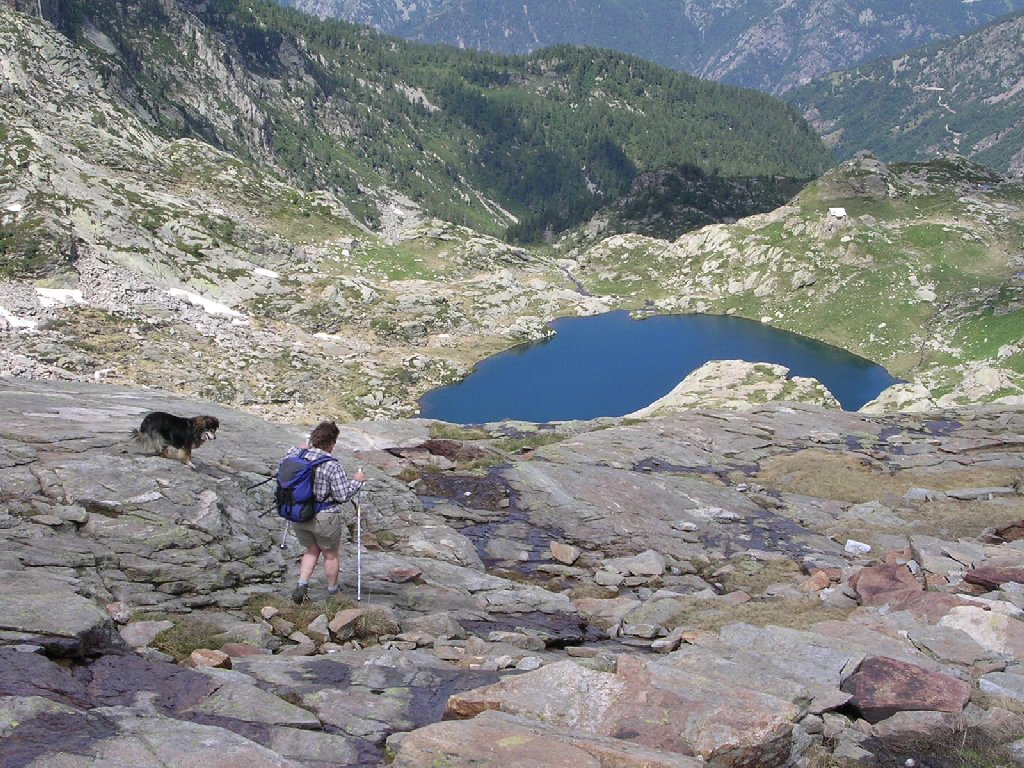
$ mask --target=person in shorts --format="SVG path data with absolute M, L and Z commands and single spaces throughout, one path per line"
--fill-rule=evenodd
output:
M 363 485 L 365 476 L 360 468 L 350 480 L 339 460 L 330 460 L 316 468 L 313 481 L 314 497 L 321 502 L 332 502 L 328 507 L 323 508 L 311 519 L 305 522 L 292 522 L 292 528 L 299 543 L 306 548 L 300 563 L 299 581 L 292 593 L 293 602 L 300 605 L 306 598 L 309 581 L 322 554 L 328 596 L 338 593 L 339 564 L 339 551 L 343 530 L 341 505 L 353 498 Z M 310 446 L 291 448 L 284 458 L 305 452 L 309 459 L 332 455 L 340 431 L 333 421 L 323 421 L 314 428 L 310 436 Z

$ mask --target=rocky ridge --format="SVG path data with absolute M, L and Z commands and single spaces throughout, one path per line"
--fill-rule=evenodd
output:
M 787 93 L 785 98 L 799 110 L 842 160 L 866 148 L 885 159 L 925 159 L 939 152 L 957 152 L 1014 177 L 1024 176 L 1024 151 L 1019 140 L 1020 116 L 1016 105 L 1020 88 L 1021 53 L 1019 43 L 1024 27 L 1024 17 L 1018 13 L 953 40 L 881 59 L 853 70 L 845 69 Z
M 319 585 L 301 612 L 287 598 L 300 550 L 267 510 L 266 479 L 280 454 L 309 427 L 276 425 L 223 406 L 138 389 L 0 379 L 1 561 L 7 587 L 0 598 L 0 732 L 4 765 L 153 765 L 171 763 L 334 766 L 537 765 L 637 766 L 875 764 L 912 759 L 939 766 L 966 747 L 1019 755 L 1024 734 L 1024 659 L 1021 410 L 1005 407 L 872 417 L 805 405 L 769 404 L 741 412 L 701 410 L 647 420 L 624 419 L 542 426 L 508 422 L 473 431 L 421 420 L 344 424 L 338 454 L 347 467 L 363 464 L 371 478 L 361 502 L 361 602 L 325 603 Z M 195 453 L 196 469 L 138 452 L 126 439 L 145 411 L 156 408 L 219 416 L 221 435 Z M 343 545 L 343 585 L 350 596 L 355 588 L 357 551 L 351 541 Z
M 605 5 L 591 7 L 561 0 L 502 5 L 430 0 L 415 2 L 381 2 L 377 0 L 278 0 L 283 4 L 323 17 L 335 17 L 374 27 L 386 33 L 412 39 L 504 53 L 522 53 L 564 42 L 617 49 L 703 77 L 778 93 L 834 71 L 940 39 L 956 36 L 1021 7 L 1018 3 L 981 1 L 928 3 L 805 2 L 767 3 L 760 0 L 691 0 L 681 3 L 652 0 L 640 7 Z

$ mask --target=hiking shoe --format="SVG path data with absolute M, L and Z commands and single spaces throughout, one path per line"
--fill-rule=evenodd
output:
M 308 588 L 308 584 L 298 584 L 292 592 L 292 599 L 294 603 L 301 604 L 306 598 Z

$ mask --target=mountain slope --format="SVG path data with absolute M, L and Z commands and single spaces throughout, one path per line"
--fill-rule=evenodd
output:
M 1008 18 L 952 42 L 933 46 L 838 73 L 789 93 L 787 97 L 827 139 L 839 158 L 848 158 L 864 147 L 889 161 L 926 158 L 942 152 L 959 152 L 989 166 L 1014 175 L 1024 175 L 1024 47 L 1024 14 Z
M 629 194 L 551 245 L 521 248 L 434 217 L 383 182 L 395 172 L 381 152 L 375 176 L 359 177 L 359 196 L 344 187 L 307 189 L 275 154 L 248 133 L 252 115 L 222 135 L 238 144 L 237 154 L 215 145 L 224 117 L 254 89 L 254 116 L 279 105 L 277 91 L 307 93 L 298 74 L 278 79 L 243 68 L 240 48 L 229 48 L 182 7 L 163 0 L 158 7 L 191 35 L 174 39 L 194 60 L 183 81 L 145 79 L 154 66 L 119 54 L 134 49 L 80 18 L 81 42 L 74 43 L 45 21 L 0 9 L 0 48 L 5 52 L 0 90 L 0 370 L 22 376 L 98 380 L 149 386 L 229 403 L 286 421 L 411 416 L 422 393 L 459 377 L 491 353 L 548 336 L 551 319 L 621 309 L 736 313 L 850 349 L 915 382 L 918 400 L 975 403 L 1020 395 L 1024 373 L 1020 244 L 1024 236 L 1022 187 L 961 159 L 890 168 L 865 160 L 831 171 L 778 211 L 692 232 L 663 225 L 711 209 L 725 219 L 743 212 L 700 202 L 730 186 L 681 166 L 639 175 Z M 445 194 L 457 200 L 469 171 L 455 166 Z M 292 157 L 318 157 L 296 133 Z M 211 142 L 195 138 L 206 104 Z M 244 30 L 226 25 L 224 39 L 247 38 Z M 174 101 L 163 99 L 158 84 L 181 91 Z M 333 143 L 354 158 L 359 142 Z M 363 210 L 376 211 L 382 226 L 372 229 Z M 737 198 L 757 191 L 753 185 L 734 185 Z M 838 220 L 827 211 L 845 205 L 850 217 Z M 177 123 L 191 109 L 193 130 Z M 196 89 L 208 76 L 217 88 Z
M 315 15 L 345 19 L 413 40 L 505 53 L 526 53 L 561 42 L 620 50 L 677 70 L 728 83 L 761 89 L 776 94 L 837 69 L 964 33 L 1003 14 L 1024 8 L 1023 0 L 792 0 L 782 3 L 765 0 L 632 0 L 595 3 L 570 0 L 416 0 L 278 0 L 282 3 Z
M 617 53 L 558 48 L 517 59 L 409 44 L 340 22 L 321 22 L 263 0 L 241 1 L 63 0 L 48 16 L 80 48 L 112 97 L 165 138 L 193 137 L 278 173 L 294 184 L 338 193 L 359 222 L 379 228 L 395 190 L 437 216 L 497 235 L 513 224 L 528 232 L 565 228 L 626 191 L 636 175 L 674 162 L 729 176 L 772 175 L 812 177 L 829 165 L 829 155 L 804 122 L 783 104 L 762 95 L 707 83 Z M 33 6 L 23 0 L 3 0 L 3 5 Z

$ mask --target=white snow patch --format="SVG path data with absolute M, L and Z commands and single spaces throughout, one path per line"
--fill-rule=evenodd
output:
M 272 270 L 260 267 L 255 267 L 252 272 L 257 275 L 273 278 L 279 278 L 280 274 Z
M 168 293 L 173 296 L 184 299 L 196 306 L 203 308 L 207 313 L 217 315 L 223 315 L 231 317 L 241 317 L 241 313 L 225 305 L 202 296 L 180 289 L 169 289 Z
M 0 316 L 5 322 L 8 327 L 13 328 L 20 328 L 33 330 L 37 327 L 38 323 L 32 320 L 19 318 L 0 306 Z
M 37 286 L 36 290 L 39 295 L 40 304 L 44 307 L 48 307 L 59 304 L 64 305 L 70 303 L 84 304 L 84 298 L 81 290 L 73 289 L 61 289 L 39 288 Z

